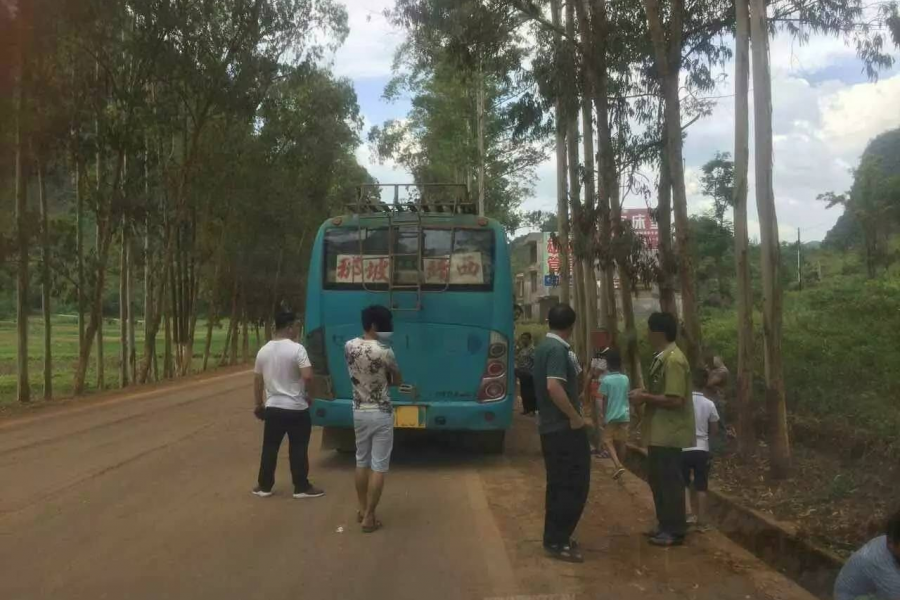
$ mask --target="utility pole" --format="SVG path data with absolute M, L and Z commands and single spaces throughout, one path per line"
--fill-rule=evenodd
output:
M 801 236 L 800 229 L 798 226 L 797 231 L 797 257 L 798 279 L 798 289 L 802 291 L 802 273 Z

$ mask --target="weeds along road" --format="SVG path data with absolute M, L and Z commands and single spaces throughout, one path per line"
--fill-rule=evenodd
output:
M 640 533 L 651 525 L 650 497 L 644 484 L 628 474 L 622 484 L 611 482 L 607 464 L 595 462 L 590 501 L 578 533 L 587 561 L 582 566 L 551 562 L 542 554 L 543 467 L 533 420 L 518 418 L 503 457 L 484 457 L 467 452 L 450 440 L 399 439 L 379 516 L 386 528 L 372 535 L 361 534 L 356 523 L 352 457 L 318 450 L 319 434 L 311 442 L 311 479 L 328 492 L 324 499 L 292 500 L 285 444 L 279 462 L 275 497 L 261 500 L 248 493 L 255 481 L 262 429 L 251 413 L 251 373 L 241 371 L 151 392 L 133 392 L 101 402 L 0 423 L 0 598 L 7 600 L 128 598 L 133 599 L 377 599 L 546 597 L 563 599 L 588 598 L 809 599 L 804 591 L 716 533 L 691 537 L 685 547 L 667 550 L 650 547 Z

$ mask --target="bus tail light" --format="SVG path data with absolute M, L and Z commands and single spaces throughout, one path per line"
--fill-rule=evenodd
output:
M 312 385 L 308 392 L 315 398 L 325 400 L 333 400 L 335 396 L 327 358 L 325 330 L 322 326 L 307 334 L 306 347 L 313 369 L 314 375 Z
M 479 402 L 493 402 L 501 400 L 506 397 L 508 383 L 506 378 L 509 352 L 508 340 L 500 332 L 491 331 L 487 360 L 483 376 L 479 387 L 478 396 Z

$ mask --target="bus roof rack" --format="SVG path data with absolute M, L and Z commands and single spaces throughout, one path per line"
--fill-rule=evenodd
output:
M 387 215 L 399 213 L 450 214 L 477 214 L 477 203 L 469 199 L 468 189 L 465 184 L 445 183 L 411 184 L 379 184 L 364 184 L 357 186 L 357 201 L 347 207 L 351 214 Z M 381 199 L 383 189 L 392 189 L 392 202 L 386 202 Z M 407 199 L 401 201 L 400 196 L 401 187 L 406 193 Z

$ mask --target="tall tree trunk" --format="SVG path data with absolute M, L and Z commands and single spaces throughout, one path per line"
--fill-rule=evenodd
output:
M 696 302 L 695 271 L 691 254 L 691 235 L 687 210 L 686 188 L 684 175 L 682 129 L 679 88 L 683 32 L 684 0 L 673 0 L 671 4 L 671 14 L 667 33 L 664 29 L 658 0 L 642 0 L 647 16 L 654 49 L 655 63 L 660 76 L 665 102 L 666 139 L 672 187 L 679 261 L 679 270 L 682 301 L 683 339 L 687 356 L 691 365 L 698 365 L 702 342 Z
M 586 299 L 585 316 L 583 323 L 586 333 L 588 359 L 593 355 L 592 334 L 597 327 L 597 314 L 598 306 L 597 281 L 595 267 L 595 240 L 597 235 L 596 198 L 594 163 L 595 156 L 593 138 L 592 94 L 591 83 L 587 77 L 583 77 L 587 87 L 581 103 L 582 127 L 582 137 L 584 157 L 584 198 L 583 227 L 585 232 L 583 236 L 584 249 L 582 270 L 585 282 Z M 589 39 L 589 25 L 585 19 L 580 19 L 582 39 Z M 585 61 L 583 71 L 587 70 Z
M 98 342 L 98 358 L 102 356 L 102 305 L 108 259 L 112 238 L 111 219 L 109 215 L 111 199 L 98 206 L 97 217 L 97 265 L 90 314 L 85 334 L 85 343 L 80 353 L 74 380 L 73 393 L 78 396 L 84 392 L 88 364 L 90 357 L 93 341 L 96 335 Z M 114 179 L 111 188 L 113 195 L 118 191 L 122 169 L 123 153 L 119 152 L 114 173 Z M 98 387 L 104 385 L 102 360 L 98 360 Z
M 171 319 L 172 337 L 174 356 L 173 371 L 179 368 L 181 363 L 180 356 L 182 346 L 180 336 L 180 318 L 182 286 L 182 281 L 180 275 L 180 270 L 182 257 L 179 227 L 175 229 L 176 244 L 175 261 L 168 273 L 170 290 L 169 299 L 169 314 Z
M 570 271 L 569 258 L 569 218 L 567 190 L 566 124 L 563 104 L 560 98 L 564 95 L 561 87 L 557 91 L 557 99 L 555 108 L 556 122 L 557 202 L 558 238 L 560 265 L 559 273 L 560 279 L 560 301 L 566 303 L 570 303 L 569 275 Z M 551 6 L 552 22 L 558 29 L 561 25 L 560 0 L 551 0 Z M 557 47 L 561 46 L 561 36 L 556 34 Z
M 271 309 L 270 314 L 266 316 L 265 325 L 265 332 L 267 341 L 271 340 L 271 324 L 278 309 L 279 303 L 278 298 L 281 274 L 284 254 L 284 250 L 280 249 L 279 254 L 273 288 Z M 300 244 L 301 248 L 305 238 L 305 230 L 301 237 Z
M 205 341 L 204 352 L 202 367 L 202 371 L 206 371 L 208 367 L 208 363 L 210 354 L 213 331 L 214 326 L 214 322 L 217 317 L 217 312 L 213 309 L 208 316 L 207 329 Z
M 173 321 L 172 314 L 174 304 L 172 294 L 168 292 L 164 301 L 165 303 L 163 308 L 164 314 L 164 349 L 163 372 L 163 377 L 167 379 L 173 377 L 173 343 L 172 345 Z M 167 282 L 167 288 L 174 288 L 172 276 L 173 266 L 167 265 L 164 269 L 163 275 Z
M 98 386 L 101 390 L 105 383 L 103 374 L 102 325 L 103 316 L 102 311 L 103 292 L 110 244 L 110 234 L 104 233 L 109 225 L 104 225 L 101 232 L 98 255 L 97 277 L 91 305 L 89 320 L 85 335 L 85 342 L 79 356 L 73 388 L 74 395 L 79 395 L 84 392 L 87 369 L 94 338 L 98 339 Z
M 658 286 L 660 311 L 672 314 L 677 317 L 678 311 L 675 295 L 675 287 L 674 276 L 677 269 L 672 246 L 671 213 L 671 175 L 667 149 L 664 147 L 660 155 L 657 220 L 659 239 L 658 255 L 659 259 L 658 270 Z M 665 140 L 665 125 L 663 124 L 663 135 Z
M 46 191 L 45 168 L 42 155 L 37 158 L 40 211 L 41 220 L 42 248 L 41 256 L 42 264 L 42 307 L 44 331 L 43 346 L 43 377 L 44 381 L 43 398 L 47 400 L 52 399 L 52 376 L 53 366 L 51 350 L 51 336 L 52 332 L 51 317 L 51 281 L 50 258 L 50 243 L 48 205 Z
M 163 309 L 164 313 L 164 347 L 163 376 L 166 380 L 173 377 L 172 332 L 171 300 L 167 298 Z
M 135 317 L 134 302 L 133 298 L 135 277 L 134 270 L 133 244 L 129 241 L 127 248 L 126 265 L 128 274 L 126 290 L 126 301 L 128 325 L 128 364 L 130 379 L 133 383 L 136 382 L 136 356 L 137 350 L 136 346 Z
M 143 309 L 145 349 L 146 355 L 146 342 L 149 338 L 150 320 L 153 313 L 153 286 L 151 264 L 150 228 L 150 215 L 148 211 L 144 221 L 143 256 L 144 265 L 143 286 L 144 300 Z M 150 178 L 149 173 L 150 155 L 149 141 L 145 133 L 144 174 L 144 190 L 145 198 L 150 199 Z M 137 360 L 135 355 L 135 371 L 134 380 L 143 383 L 147 377 L 147 373 L 137 365 Z M 155 358 L 155 347 L 153 353 L 147 356 L 151 363 Z
M 244 296 L 244 308 L 242 312 L 242 351 L 241 360 L 243 364 L 249 363 L 249 340 L 248 317 L 246 309 L 246 293 Z
M 770 431 L 769 440 L 771 473 L 774 478 L 785 478 L 790 470 L 791 458 L 782 363 L 782 291 L 780 283 L 780 246 L 772 178 L 773 164 L 772 110 L 768 47 L 768 23 L 765 0 L 752 0 L 751 24 L 754 107 L 755 179 L 761 243 L 761 264 L 763 288 L 763 312 L 766 394 L 766 401 Z
M 221 266 L 224 254 L 223 252 L 219 252 L 216 262 L 208 303 L 207 327 L 202 366 L 202 371 L 206 371 L 208 367 L 208 363 L 211 349 L 211 344 L 214 325 L 218 317 L 218 288 L 220 276 Z M 277 287 L 278 272 L 276 275 L 276 285 Z M 280 259 L 279 261 L 279 273 L 280 271 Z
M 736 374 L 737 437 L 739 456 L 746 458 L 755 446 L 755 437 L 752 410 L 753 311 L 749 255 L 748 216 L 747 210 L 749 145 L 749 68 L 750 21 L 748 0 L 736 0 L 735 101 L 735 112 L 734 217 L 735 260 L 737 277 L 738 359 Z
M 17 305 L 17 400 L 25 404 L 31 400 L 28 364 L 28 335 L 29 313 L 28 299 L 29 289 L 29 239 L 27 205 L 27 169 L 26 165 L 27 155 L 25 125 L 24 125 L 27 103 L 25 91 L 25 68 L 23 51 L 21 47 L 25 40 L 20 38 L 19 61 L 19 80 L 17 84 L 15 150 L 16 211 L 15 209 L 18 257 L 16 307 Z
M 617 180 L 614 149 L 611 132 L 607 64 L 607 33 L 609 25 L 605 0 L 583 0 L 575 3 L 582 30 L 587 87 L 597 114 L 597 142 L 598 191 L 596 218 L 599 222 L 599 237 L 593 253 L 599 258 L 603 281 L 604 302 L 603 323 L 609 334 L 613 345 L 618 344 L 618 322 L 614 283 L 615 269 L 610 241 L 612 236 L 611 207 L 611 197 L 617 193 Z M 590 35 L 588 35 L 588 21 L 590 25 Z
M 480 65 L 479 66 L 477 81 L 477 107 L 476 111 L 477 123 L 477 139 L 478 159 L 479 163 L 478 170 L 478 207 L 479 215 L 484 216 L 486 208 L 485 203 L 485 175 L 486 164 L 485 147 L 485 84 L 484 73 Z
M 103 309 L 103 288 L 101 287 L 99 291 L 95 296 L 95 311 L 98 315 L 96 331 L 97 347 L 96 363 L 97 373 L 97 389 L 102 392 L 105 388 L 105 368 L 103 323 L 104 318 Z M 101 235 L 99 225 L 96 229 L 97 244 L 99 248 Z
M 190 374 L 193 366 L 193 353 L 195 338 L 196 326 L 198 318 L 199 303 L 197 301 L 199 294 L 200 277 L 199 277 L 196 266 L 191 269 L 192 284 L 190 314 L 190 319 L 188 329 L 188 335 L 186 369 L 184 375 Z
M 128 236 L 127 233 L 127 225 L 123 216 L 121 239 L 120 266 L 119 291 L 119 296 L 120 346 L 120 360 L 119 379 L 120 387 L 125 388 L 128 384 L 128 363 L 129 359 L 128 344 L 128 335 L 127 280 L 128 276 L 127 253 Z
M 238 276 L 235 271 L 232 289 L 232 295 L 231 310 L 226 337 L 219 363 L 219 367 L 228 364 L 231 346 L 231 341 L 233 336 L 237 318 L 238 283 Z
M 75 164 L 74 187 L 76 202 L 76 240 L 77 282 L 76 299 L 78 314 L 78 348 L 80 356 L 85 344 L 85 333 L 84 288 L 85 284 L 83 248 L 84 243 L 83 208 L 83 200 L 81 176 L 81 164 L 80 159 L 76 154 L 73 158 Z
M 584 321 L 584 327 L 586 335 L 588 359 L 590 358 L 597 349 L 593 347 L 593 339 L 592 335 L 597 327 L 597 307 L 598 303 L 597 282 L 596 273 L 594 269 L 595 262 L 588 253 L 587 258 L 583 259 L 583 265 L 582 270 L 586 295 L 585 299 L 586 307 L 585 311 L 586 317 Z
M 620 284 L 620 296 L 625 329 L 624 334 L 623 360 L 633 387 L 642 387 L 642 379 L 640 357 L 638 344 L 636 323 L 633 304 L 633 295 L 634 273 L 630 261 L 630 257 L 622 244 L 617 244 L 617 248 L 623 248 L 616 257 Z M 621 202 L 618 191 L 620 186 L 616 185 L 615 192 L 611 197 L 612 207 L 612 220 L 614 224 L 615 237 L 620 238 L 624 235 L 624 231 L 621 210 Z M 618 345 L 623 346 L 621 336 Z

